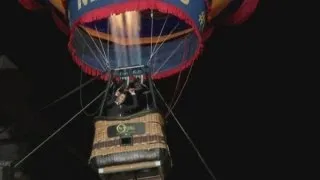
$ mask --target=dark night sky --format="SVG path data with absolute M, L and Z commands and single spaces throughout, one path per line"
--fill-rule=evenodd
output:
M 282 29 L 277 22 L 282 19 L 275 5 L 270 2 L 263 1 L 252 18 L 243 25 L 235 27 L 218 28 L 206 45 L 204 53 L 196 63 L 191 78 L 178 106 L 175 111 L 178 117 L 200 150 L 219 180 L 228 180 L 249 178 L 260 179 L 267 176 L 262 172 L 257 164 L 262 164 L 269 157 L 266 148 L 267 140 L 265 134 L 269 116 L 267 112 L 272 109 L 269 102 L 276 87 L 270 86 L 270 82 L 276 70 L 267 68 L 276 65 L 274 58 L 280 51 L 281 42 L 278 38 L 282 36 Z M 2 0 L 1 10 L 3 8 L 11 11 L 11 13 L 0 11 L 1 22 L 0 45 L 0 50 L 9 56 L 21 69 L 32 83 L 34 88 L 33 94 L 34 106 L 38 108 L 56 98 L 71 89 L 79 85 L 79 69 L 71 60 L 66 48 L 67 38 L 56 27 L 48 13 L 42 12 L 29 12 L 25 10 L 12 0 Z M 81 140 L 86 137 L 90 144 L 90 138 L 86 132 L 91 132 L 90 125 L 90 119 L 81 116 L 25 163 L 36 162 L 32 165 L 41 172 L 42 179 L 76 179 L 76 172 L 81 179 L 93 179 L 90 170 L 85 170 L 85 158 L 82 166 L 79 160 L 66 151 L 66 146 L 77 148 L 78 154 L 88 155 Z M 170 120 L 168 127 L 169 142 L 175 166 L 170 179 L 175 179 L 195 177 L 202 180 L 210 179 L 196 155 L 174 121 Z M 79 100 L 79 94 L 76 94 L 44 112 L 44 116 L 52 127 L 58 127 L 80 109 Z M 95 89 L 100 85 L 91 85 L 85 93 L 92 99 L 96 93 Z M 163 88 L 165 83 L 174 84 L 173 80 L 160 83 L 159 88 Z M 33 165 L 37 163 L 47 165 L 39 167 Z M 43 175 L 50 172 L 50 177 Z M 66 168 L 67 163 L 71 166 Z

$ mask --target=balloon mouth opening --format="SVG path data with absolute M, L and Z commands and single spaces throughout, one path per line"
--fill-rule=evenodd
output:
M 74 60 L 81 68 L 85 72 L 90 75 L 95 76 L 101 75 L 105 72 L 120 67 L 128 67 L 138 65 L 146 65 L 153 68 L 151 73 L 153 79 L 161 79 L 176 74 L 190 66 L 199 55 L 202 48 L 202 38 L 198 26 L 191 16 L 176 6 L 160 1 L 141 1 L 137 2 L 133 0 L 127 3 L 121 4 L 116 4 L 89 11 L 85 13 L 74 22 L 71 25 L 69 48 Z M 109 75 L 105 74 L 102 79 L 107 80 Z M 123 6 L 126 5 L 127 9 Z
M 87 35 L 100 41 L 104 43 L 115 44 L 127 46 L 137 45 L 144 46 L 149 46 L 153 44 L 159 44 L 170 41 L 185 37 L 193 33 L 193 28 L 183 20 L 179 18 L 172 14 L 166 13 L 161 12 L 157 10 L 149 10 L 135 11 L 127 11 L 122 13 L 112 14 L 110 16 L 97 20 L 92 20 L 91 22 L 87 22 L 78 24 L 76 28 L 81 31 Z

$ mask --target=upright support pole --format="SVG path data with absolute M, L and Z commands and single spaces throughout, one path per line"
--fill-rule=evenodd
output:
M 149 104 L 149 102 L 148 93 L 145 94 L 146 98 L 146 101 L 147 105 L 146 109 L 149 110 L 150 109 Z
M 114 71 L 111 71 L 110 73 L 109 80 L 106 87 L 105 92 L 105 93 L 102 100 L 100 109 L 99 116 L 102 116 L 105 104 L 107 100 L 107 96 L 110 88 L 111 88 L 113 77 L 113 75 Z
M 151 74 L 148 67 L 146 65 L 146 77 L 148 81 L 151 94 L 153 102 L 153 106 L 156 110 L 157 108 L 157 107 L 155 95 L 154 91 L 153 86 L 151 75 Z

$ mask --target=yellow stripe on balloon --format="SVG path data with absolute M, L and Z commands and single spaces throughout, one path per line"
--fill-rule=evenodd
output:
M 49 0 L 52 5 L 60 12 L 64 15 L 66 14 L 66 11 L 63 4 L 63 0 Z
M 213 0 L 211 6 L 211 10 L 209 14 L 208 15 L 208 20 L 210 21 L 221 13 L 221 11 L 227 7 L 231 1 L 232 0 Z
M 109 34 L 97 31 L 93 29 L 82 26 L 81 27 L 82 29 L 86 31 L 89 35 L 100 39 L 103 40 L 107 40 L 117 44 L 124 45 L 134 45 L 143 44 L 160 43 L 188 34 L 193 31 L 192 28 L 187 29 L 179 32 L 168 35 L 166 35 L 158 37 L 159 36 L 153 37 L 142 37 L 138 39 L 133 39 L 129 41 L 129 40 L 130 39 L 126 38 L 115 37 Z

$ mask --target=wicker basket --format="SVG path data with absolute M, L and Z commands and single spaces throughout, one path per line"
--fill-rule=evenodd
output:
M 95 132 L 93 145 L 90 159 L 90 163 L 100 170 L 105 169 L 115 169 L 115 171 L 120 172 L 122 168 L 124 171 L 131 169 L 143 169 L 143 163 L 150 162 L 164 162 L 168 156 L 169 152 L 163 129 L 164 125 L 162 116 L 157 112 L 143 112 L 129 117 L 118 119 L 106 119 L 102 117 L 97 117 L 95 124 Z M 130 166 L 129 169 L 125 166 Z

